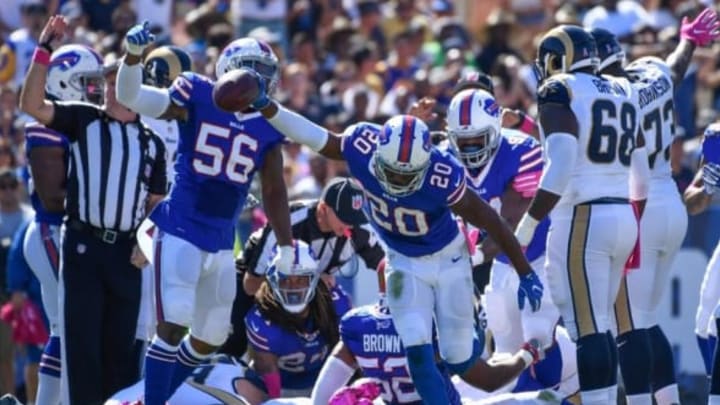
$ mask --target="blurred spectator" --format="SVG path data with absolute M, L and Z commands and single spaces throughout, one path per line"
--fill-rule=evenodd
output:
M 380 24 L 382 16 L 381 15 L 380 6 L 377 0 L 360 0 L 357 6 L 358 7 L 359 17 L 357 25 L 357 31 L 362 38 L 364 43 L 374 42 L 381 53 L 384 54 L 387 46 L 386 39 L 381 27 Z
M 111 32 L 102 39 L 101 48 L 101 53 L 104 55 L 108 53 L 114 53 L 118 55 L 123 54 L 123 41 L 125 34 L 132 26 L 138 22 L 136 11 L 127 2 L 123 2 L 112 12 L 111 21 Z
M 316 83 L 320 81 L 321 77 L 318 49 L 316 42 L 313 37 L 306 33 L 300 32 L 295 35 L 292 39 L 291 45 L 290 58 L 292 61 L 303 64 L 307 69 L 309 75 Z
M 392 39 L 396 38 L 401 33 L 407 31 L 413 19 L 417 14 L 416 6 L 414 0 L 394 0 L 389 2 L 389 4 L 393 9 L 394 13 L 388 18 L 386 17 L 383 21 L 382 27 L 384 32 L 385 38 Z
M 326 116 L 336 114 L 343 112 L 342 99 L 344 92 L 354 84 L 356 75 L 355 70 L 355 66 L 350 62 L 344 61 L 336 64 L 331 80 L 326 81 L 321 85 L 320 90 L 321 104 L 323 108 L 323 115 Z
M 281 89 L 280 99 L 284 105 L 290 106 L 295 111 L 317 123 L 321 123 L 323 118 L 323 113 L 319 98 L 310 77 L 307 67 L 299 63 L 293 63 L 284 68 L 280 85 Z
M 313 154 L 310 158 L 310 176 L 305 177 L 291 187 L 288 197 L 292 200 L 295 199 L 313 199 L 319 197 L 325 185 L 330 178 L 328 168 L 328 162 L 326 158 L 318 154 Z
M 513 26 L 516 22 L 515 17 L 511 14 L 501 9 L 497 9 L 489 15 L 487 22 L 487 38 L 481 50 L 476 59 L 478 68 L 485 72 L 489 72 L 499 55 L 504 54 L 510 54 L 518 56 L 522 60 L 520 52 L 510 46 L 508 40 L 510 37 Z
M 0 86 L 0 137 L 8 139 L 14 138 L 15 128 L 14 129 L 15 123 L 18 113 L 17 109 L 18 101 L 17 92 L 8 84 L 5 85 Z
M 100 32 L 106 34 L 113 32 L 113 25 L 112 17 L 115 11 L 120 5 L 124 4 L 128 0 L 105 0 L 101 1 L 93 0 L 81 0 L 81 4 L 84 12 L 88 17 L 91 30 Z
M 336 17 L 332 22 L 332 26 L 325 40 L 325 55 L 323 69 L 326 72 L 333 71 L 336 64 L 340 61 L 349 59 L 349 55 L 352 48 L 351 38 L 356 34 L 356 31 L 349 21 L 343 17 Z
M 380 105 L 379 110 L 379 114 L 383 116 L 391 116 L 399 114 L 405 114 L 408 110 L 412 103 L 416 101 L 413 91 L 412 81 L 404 79 L 396 82 L 395 86 L 387 92 Z
M 15 71 L 14 82 L 14 86 L 20 86 L 30 65 L 33 52 L 40 34 L 48 17 L 48 8 L 42 0 L 25 0 L 20 7 L 22 27 L 12 32 L 8 38 L 8 44 L 14 54 Z
M 412 32 L 408 30 L 400 33 L 393 38 L 393 47 L 387 60 L 384 73 L 385 91 L 390 90 L 399 79 L 411 79 L 419 67 L 415 61 L 415 50 L 413 46 L 413 37 Z
M 149 21 L 151 28 L 155 31 L 160 33 L 167 34 L 172 25 L 173 12 L 175 0 L 132 0 L 132 7 L 137 13 L 137 21 Z
M 602 0 L 583 17 L 583 26 L 587 28 L 593 28 L 600 27 L 608 30 L 617 36 L 620 42 L 625 42 L 628 36 L 632 34 L 635 27 L 640 23 L 651 20 L 647 12 L 640 3 L 632 0 Z
M 95 32 L 88 30 L 88 19 L 87 15 L 83 13 L 82 7 L 78 1 L 74 0 L 69 0 L 62 5 L 59 11 L 65 18 L 67 22 L 67 29 L 63 44 L 83 44 L 94 48 L 99 41 L 99 37 Z
M 232 21 L 237 30 L 237 37 L 245 37 L 254 29 L 261 26 L 265 27 L 270 31 L 278 34 L 282 41 L 282 48 L 286 49 L 287 45 L 286 38 L 287 28 L 285 22 L 288 16 L 288 0 L 232 0 L 231 7 Z
M 346 113 L 345 122 L 347 126 L 354 124 L 361 121 L 372 121 L 376 114 L 380 100 L 379 95 L 362 83 L 358 83 L 346 90 L 343 95 L 343 108 Z
M 369 90 L 375 93 L 375 97 L 381 97 L 384 93 L 384 84 L 382 78 L 378 75 L 376 70 L 379 59 L 377 49 L 374 42 L 368 42 L 355 47 L 352 52 L 352 59 L 355 65 L 356 75 L 356 80 L 367 86 Z
M 516 55 L 503 54 L 499 55 L 490 72 L 496 82 L 494 84 L 495 96 L 498 104 L 506 108 L 515 109 L 519 109 L 523 111 L 527 111 L 534 97 L 524 84 L 520 77 L 521 62 Z
M 649 15 L 648 23 L 656 30 L 659 31 L 669 27 L 677 27 L 679 23 L 676 12 L 678 6 L 682 4 L 684 0 L 654 0 L 645 3 L 651 3 L 648 7 Z

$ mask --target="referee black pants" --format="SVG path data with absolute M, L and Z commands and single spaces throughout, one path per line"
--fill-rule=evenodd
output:
M 133 384 L 139 380 L 139 364 L 135 346 L 135 338 L 141 293 L 141 271 L 131 264 L 130 260 L 134 239 L 117 240 L 114 244 L 106 243 L 91 233 L 64 227 L 62 242 L 61 273 L 63 284 L 64 346 L 63 363 L 69 391 L 71 405 L 88 405 L 103 404 L 105 400 L 120 389 Z

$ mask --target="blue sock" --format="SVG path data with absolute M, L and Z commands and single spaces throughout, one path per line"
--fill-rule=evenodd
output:
M 434 350 L 431 344 L 411 346 L 406 348 L 406 354 L 408 363 L 408 367 L 416 389 L 423 401 L 425 405 L 444 404 L 448 404 L 449 401 L 441 375 L 435 361 L 435 355 Z
M 171 381 L 176 364 L 177 346 L 172 346 L 164 341 L 156 335 L 147 351 L 145 358 L 145 396 L 144 405 L 165 405 L 170 396 L 170 387 Z
M 191 345 L 189 336 L 185 338 L 181 344 L 177 354 L 177 360 L 171 381 L 169 392 L 171 396 L 177 389 L 194 370 L 202 362 L 210 356 L 208 355 L 201 355 L 194 350 Z
M 676 383 L 674 363 L 674 358 L 670 343 L 658 324 L 648 330 L 652 350 L 653 366 L 651 373 L 651 380 L 653 393 L 665 387 Z
M 650 375 L 653 368 L 653 359 L 651 349 L 649 334 L 647 329 L 635 329 L 620 335 L 617 339 L 617 344 L 619 356 L 619 361 L 625 389 L 627 395 L 649 394 L 651 392 Z
M 611 332 L 607 330 L 606 334 L 610 356 L 611 363 L 611 367 L 612 371 L 609 376 L 610 380 L 609 379 L 610 386 L 614 386 L 618 384 L 618 372 L 619 362 L 618 355 L 617 346 L 615 338 Z
M 591 391 L 609 387 L 613 385 L 611 374 L 616 373 L 616 369 L 613 368 L 612 357 L 606 333 L 594 333 L 579 338 L 576 343 L 576 352 L 578 375 L 580 387 L 580 391 Z
M 720 351 L 717 349 L 719 348 L 717 344 L 715 344 L 713 358 L 711 378 L 710 389 L 710 395 L 720 395 Z M 720 331 L 720 318 L 715 318 L 715 322 L 717 326 L 717 330 Z
M 61 349 L 59 336 L 51 336 L 44 349 L 39 366 L 39 373 L 58 378 L 61 376 Z
M 563 363 L 560 349 L 558 344 L 555 342 L 552 346 L 545 350 L 545 358 L 533 366 L 534 371 L 537 381 L 541 384 L 542 388 L 549 388 L 554 387 L 560 383 L 562 375 L 562 369 Z

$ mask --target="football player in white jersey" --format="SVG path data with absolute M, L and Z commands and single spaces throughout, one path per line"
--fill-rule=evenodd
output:
M 640 259 L 638 271 L 628 272 L 620 288 L 615 306 L 619 360 L 629 404 L 652 404 L 652 391 L 660 405 L 679 403 L 679 394 L 675 378 L 672 349 L 656 318 L 657 308 L 666 289 L 671 266 L 687 231 L 687 214 L 671 172 L 670 149 L 675 139 L 674 89 L 684 77 L 696 45 L 707 44 L 684 36 L 678 47 L 665 61 L 654 57 L 643 57 L 623 68 L 625 55 L 614 35 L 601 27 L 589 31 L 597 43 L 600 60 L 600 73 L 629 79 L 639 92 L 642 131 L 646 141 L 651 173 L 648 199 L 640 225 Z M 696 29 L 708 33 L 718 26 L 717 17 L 714 11 L 707 9 L 692 24 L 700 24 Z M 710 41 L 714 35 L 709 35 L 705 40 Z
M 516 235 L 523 246 L 528 245 L 539 222 L 550 214 L 552 225 L 547 241 L 546 271 L 552 298 L 559 309 L 569 333 L 577 345 L 576 353 L 582 404 L 617 403 L 617 354 L 615 342 L 610 332 L 613 306 L 622 277 L 624 265 L 632 250 L 637 236 L 636 218 L 629 200 L 643 203 L 647 195 L 649 168 L 643 139 L 639 129 L 638 95 L 627 80 L 621 81 L 601 77 L 596 74 L 598 64 L 597 49 L 592 36 L 580 27 L 561 25 L 545 34 L 539 45 L 536 64 L 539 84 L 538 107 L 545 162 L 538 190 L 516 230 Z
M 707 374 L 711 377 L 709 404 L 720 404 L 720 356 L 717 350 L 717 333 L 720 323 L 720 244 L 718 244 L 708 265 L 701 286 L 700 301 L 696 316 L 696 333 Z M 702 148 L 703 156 L 703 165 L 692 182 L 685 191 L 684 197 L 687 208 L 690 215 L 695 215 L 705 211 L 720 188 L 720 122 L 715 122 L 705 130 Z

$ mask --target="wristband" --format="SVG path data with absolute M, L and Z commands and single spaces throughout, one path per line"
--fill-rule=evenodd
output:
M 52 54 L 54 51 L 51 46 L 48 42 L 45 42 L 38 44 L 38 48 L 39 47 L 45 50 L 50 54 Z
M 525 349 L 521 349 L 519 353 L 521 357 L 525 364 L 525 369 L 526 369 L 532 365 L 534 361 L 534 357 L 532 353 Z
M 51 58 L 51 54 L 47 52 L 47 50 L 43 48 L 39 47 L 37 47 L 34 52 L 33 57 L 33 62 L 36 63 L 40 64 L 44 66 L 49 66 Z
M 519 128 L 519 130 L 527 134 L 532 134 L 535 130 L 536 126 L 535 122 L 531 117 L 526 114 L 522 113 L 523 119 Z

